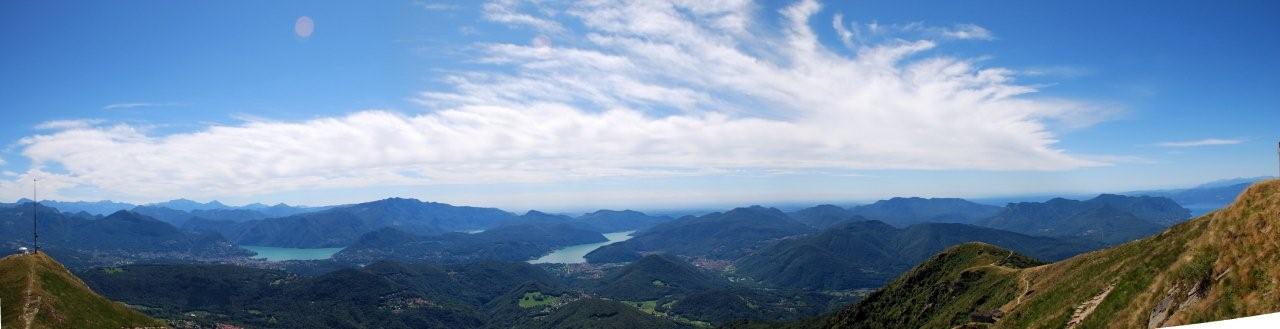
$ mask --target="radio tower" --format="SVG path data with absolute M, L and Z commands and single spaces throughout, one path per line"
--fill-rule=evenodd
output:
M 38 202 L 38 178 L 33 178 L 33 193 L 32 210 L 33 208 L 32 217 L 33 248 L 32 253 L 37 254 L 39 253 L 38 238 L 37 222 Z

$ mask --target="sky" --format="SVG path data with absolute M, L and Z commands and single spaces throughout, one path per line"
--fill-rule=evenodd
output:
M 0 112 L 0 201 L 29 197 L 36 178 L 44 199 L 154 202 L 177 198 L 313 205 L 359 202 L 395 196 L 512 209 L 674 208 L 713 205 L 867 201 L 896 196 L 965 197 L 1111 192 L 1189 186 L 1217 179 L 1276 174 L 1280 110 L 1280 2 L 1236 0 L 1228 4 L 1193 1 L 767 1 L 376 1 L 70 2 L 66 1 L 0 1 Z

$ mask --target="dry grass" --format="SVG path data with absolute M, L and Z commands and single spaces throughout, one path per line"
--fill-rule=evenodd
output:
M 1063 328 L 1071 321 L 1076 328 L 1137 328 L 1175 325 L 1227 319 L 1280 311 L 1280 180 L 1257 183 L 1242 193 L 1231 206 L 1175 226 L 1154 236 L 1042 266 L 1018 269 L 1008 268 L 989 278 L 1004 278 L 1005 284 L 989 283 L 989 287 L 1011 287 L 1012 293 L 1001 289 L 947 292 L 920 286 L 889 286 L 884 294 L 911 295 L 897 299 L 955 310 L 972 310 L 978 307 L 974 300 L 999 300 L 1004 315 L 991 328 Z M 862 313 L 911 308 L 895 304 L 873 305 L 864 302 Z M 1071 320 L 1074 313 L 1079 315 L 1078 323 Z

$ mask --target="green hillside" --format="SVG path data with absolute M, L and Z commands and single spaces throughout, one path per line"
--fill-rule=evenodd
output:
M 19 254 L 0 259 L 0 297 L 3 301 L 3 328 L 123 328 L 166 327 L 163 322 L 150 318 L 119 303 L 113 302 L 96 294 L 63 266 L 45 254 Z
M 566 329 L 647 328 L 659 329 L 666 328 L 690 328 L 690 326 L 668 319 L 650 314 L 631 306 L 617 301 L 596 299 L 580 299 L 558 308 L 546 316 L 537 318 L 530 323 L 518 327 L 537 328 L 561 328 Z
M 737 273 L 752 277 L 772 287 L 818 290 L 841 290 L 879 287 L 931 256 L 952 246 L 970 241 L 983 242 L 1014 250 L 1037 259 L 1049 261 L 1064 259 L 1091 249 L 1091 245 L 1055 238 L 1034 236 L 958 223 L 923 223 L 899 229 L 879 221 L 840 223 L 813 235 L 781 241 L 737 261 Z
M 792 326 L 823 328 L 950 328 L 960 325 L 1001 328 L 1144 328 L 1214 321 L 1280 311 L 1280 226 L 1280 181 L 1271 180 L 1249 187 L 1231 206 L 1181 224 L 1150 237 L 1037 267 L 1013 253 L 989 246 L 969 244 L 953 248 L 920 265 L 860 303 L 828 316 Z
M 728 283 L 701 271 L 692 265 L 673 256 L 658 254 L 646 256 L 611 273 L 600 282 L 601 287 L 597 291 L 600 295 L 629 300 L 652 300 L 675 294 L 689 294 L 710 289 L 725 287 Z

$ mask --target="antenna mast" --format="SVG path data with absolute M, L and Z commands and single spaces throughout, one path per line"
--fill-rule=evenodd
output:
M 39 254 L 38 239 L 37 221 L 38 203 L 38 178 L 33 178 L 33 196 L 32 207 L 33 211 L 32 216 L 33 249 L 33 254 Z

